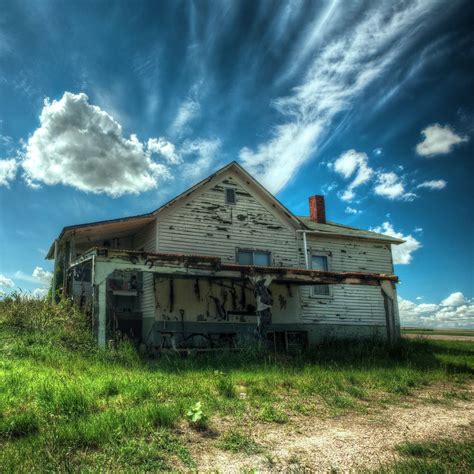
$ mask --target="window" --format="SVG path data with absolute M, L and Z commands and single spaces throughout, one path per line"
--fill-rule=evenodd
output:
M 271 264 L 271 256 L 270 252 L 266 251 L 252 250 L 237 250 L 237 262 L 242 265 L 268 266 L 272 265 Z
M 321 255 L 311 255 L 311 269 L 313 270 L 328 271 L 329 266 L 328 265 L 328 257 Z M 314 285 L 310 288 L 312 288 L 312 296 L 330 296 L 330 290 L 329 285 Z
M 230 188 L 225 188 L 225 199 L 226 203 L 231 204 L 235 204 L 236 202 L 236 197 L 235 190 Z

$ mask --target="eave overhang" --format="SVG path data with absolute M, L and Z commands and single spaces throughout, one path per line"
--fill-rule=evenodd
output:
M 145 252 L 130 250 L 95 247 L 84 253 L 72 263 L 71 267 L 93 260 L 95 265 L 103 263 L 111 269 L 115 268 L 125 271 L 142 271 L 156 273 L 162 276 L 173 278 L 194 278 L 244 280 L 252 280 L 261 277 L 270 276 L 274 283 L 300 285 L 311 285 L 334 284 L 379 286 L 383 280 L 398 283 L 398 277 L 394 275 L 375 273 L 320 271 L 289 267 L 253 266 L 223 263 L 219 257 L 201 255 Z

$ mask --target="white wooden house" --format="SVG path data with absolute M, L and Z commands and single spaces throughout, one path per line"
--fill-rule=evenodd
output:
M 52 245 L 47 257 L 54 260 L 54 288 L 61 288 L 89 313 L 99 344 L 103 345 L 119 331 L 154 349 L 211 349 L 226 346 L 233 347 L 254 341 L 259 315 L 255 286 L 261 280 L 272 294 L 271 323 L 265 332 L 265 338 L 277 347 L 288 348 L 294 345 L 313 344 L 328 338 L 356 338 L 379 337 L 394 343 L 399 337 L 399 321 L 391 247 L 404 241 L 384 235 L 326 221 L 323 196 L 310 196 L 310 211 L 307 217 L 295 216 L 236 162 L 232 162 L 207 178 L 149 214 L 65 227 Z

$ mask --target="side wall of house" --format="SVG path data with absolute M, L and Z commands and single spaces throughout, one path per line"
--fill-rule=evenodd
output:
M 383 298 L 380 286 L 348 285 L 331 285 L 329 296 L 313 296 L 311 287 L 300 287 L 302 318 L 304 322 L 320 326 L 319 333 L 321 337 L 370 335 L 386 336 L 386 318 Z M 371 272 L 393 274 L 393 268 L 390 244 L 367 241 L 360 239 L 346 239 L 307 234 L 308 253 L 309 259 L 314 255 L 328 256 L 329 270 L 351 272 Z M 300 241 L 299 254 L 300 265 L 305 265 L 303 246 Z M 396 325 L 399 324 L 397 307 L 395 302 Z

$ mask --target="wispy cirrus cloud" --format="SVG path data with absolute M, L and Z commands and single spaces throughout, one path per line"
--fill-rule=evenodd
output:
M 447 186 L 447 182 L 442 179 L 438 179 L 440 180 L 435 180 L 425 181 L 421 183 L 416 186 L 418 188 L 424 188 L 432 190 L 439 190 L 443 189 Z
M 309 66 L 300 85 L 294 88 L 291 94 L 274 101 L 274 105 L 281 114 L 284 122 L 274 127 L 272 137 L 253 148 L 245 147 L 240 150 L 240 158 L 245 166 L 263 182 L 272 192 L 277 192 L 291 180 L 297 171 L 316 151 L 337 114 L 350 108 L 354 101 L 388 70 L 406 49 L 412 45 L 420 31 L 419 25 L 432 18 L 432 11 L 438 2 L 427 3 L 422 1 L 395 5 L 391 4 L 375 3 L 373 9 L 366 12 L 362 19 L 350 29 L 341 29 L 342 33 L 334 36 L 334 40 L 321 47 L 317 34 L 315 40 L 308 38 L 308 48 L 313 40 L 319 45 L 317 51 L 313 50 L 314 59 Z

